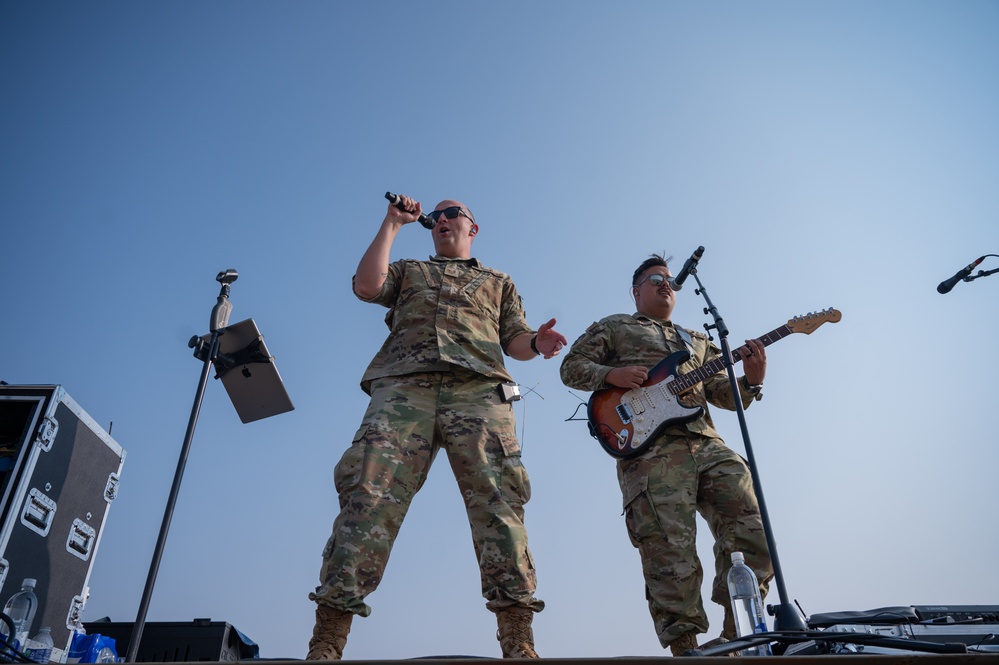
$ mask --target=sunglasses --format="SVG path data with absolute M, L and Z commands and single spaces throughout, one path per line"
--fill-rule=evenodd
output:
M 474 222 L 471 216 L 465 212 L 459 206 L 453 206 L 440 210 L 436 210 L 426 215 L 436 223 L 442 215 L 449 220 L 455 219 L 459 216 L 464 216 Z
M 657 288 L 661 286 L 671 278 L 657 273 L 653 273 L 635 285 L 635 288 L 639 288 L 647 281 Z

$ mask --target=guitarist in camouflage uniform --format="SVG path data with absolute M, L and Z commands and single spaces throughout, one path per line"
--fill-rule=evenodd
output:
M 353 280 L 354 293 L 362 300 L 387 307 L 388 337 L 362 377 L 361 388 L 372 397 L 359 429 L 334 471 L 341 506 L 323 555 L 320 584 L 309 597 L 317 603 L 316 620 L 307 660 L 340 660 L 353 617 L 371 613 L 364 598 L 379 586 L 394 541 L 415 493 L 422 487 L 437 452 L 444 449 L 465 503 L 487 608 L 496 614 L 503 657 L 536 658 L 531 620 L 545 605 L 535 597 L 536 575 L 524 524 L 524 504 L 530 499 L 530 481 L 522 464 L 511 403 L 501 396 L 501 384 L 513 381 L 504 364 L 503 354 L 519 360 L 556 356 L 568 341 L 554 329 L 554 318 L 534 330 L 527 324 L 522 302 L 510 277 L 471 258 L 471 244 L 479 229 L 469 209 L 458 201 L 443 200 L 428 217 L 437 222 L 432 231 L 436 255 L 428 261 L 404 260 L 388 263 L 392 243 L 403 226 L 421 219 L 421 204 L 403 195 L 398 206 L 390 205 L 376 237 L 362 258 Z
M 695 544 L 697 513 L 705 519 L 715 539 L 715 574 L 711 599 L 726 609 L 721 639 L 736 638 L 726 579 L 733 551 L 741 551 L 759 579 L 764 597 L 773 574 L 760 513 L 747 463 L 726 446 L 715 429 L 706 404 L 734 410 L 735 405 L 726 372 L 720 372 L 697 384 L 683 399 L 689 406 L 702 405 L 704 414 L 688 423 L 666 426 L 641 455 L 618 461 L 618 474 L 630 539 L 641 555 L 649 607 L 661 644 L 677 656 L 698 646 L 696 635 L 707 631 L 708 624 L 700 593 L 703 574 Z M 572 388 L 591 392 L 613 386 L 626 389 L 639 388 L 649 377 L 648 371 L 671 353 L 687 350 L 692 356 L 680 368 L 690 371 L 719 356 L 721 351 L 701 333 L 684 330 L 671 322 L 676 293 L 670 288 L 668 262 L 656 254 L 637 267 L 632 282 L 637 313 L 612 315 L 592 324 L 574 343 L 560 366 L 563 383 Z M 744 359 L 745 375 L 738 380 L 744 408 L 759 398 L 766 367 L 765 347 L 759 340 L 749 340 L 738 350 Z

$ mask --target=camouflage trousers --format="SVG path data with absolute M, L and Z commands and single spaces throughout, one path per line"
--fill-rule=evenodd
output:
M 678 436 L 671 432 L 664 434 L 643 456 L 618 462 L 618 476 L 623 495 L 626 523 L 632 544 L 639 550 L 646 584 L 646 594 L 657 634 L 664 647 L 681 634 L 691 631 L 703 634 L 709 627 L 701 597 L 703 571 L 696 550 L 696 515 L 700 514 L 706 521 L 714 538 L 715 573 L 711 599 L 724 607 L 731 605 L 726 582 L 733 551 L 741 551 L 760 581 L 761 592 L 765 597 L 773 574 L 758 504 L 747 463 L 721 440 L 686 432 Z
M 524 505 L 532 494 L 528 475 L 521 462 L 512 406 L 501 401 L 496 381 L 457 367 L 454 371 L 419 373 L 376 380 L 372 383 L 370 404 L 351 445 L 337 465 L 334 476 L 341 506 L 323 555 L 319 587 L 309 596 L 313 601 L 367 617 L 371 609 L 363 600 L 379 586 L 394 542 L 414 496 L 423 485 L 439 449 L 445 451 L 464 501 L 480 571 L 482 593 L 491 611 L 520 604 L 541 612 L 545 604 L 534 597 L 536 576 L 524 522 Z

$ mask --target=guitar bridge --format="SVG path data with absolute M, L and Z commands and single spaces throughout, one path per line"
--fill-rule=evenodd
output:
M 628 424 L 632 420 L 633 416 L 632 412 L 629 406 L 625 403 L 621 403 L 614 408 L 623 424 Z

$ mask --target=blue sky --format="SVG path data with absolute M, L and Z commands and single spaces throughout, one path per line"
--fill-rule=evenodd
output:
M 207 331 L 220 270 L 236 268 L 231 322 L 253 317 L 263 332 L 296 410 L 244 426 L 217 380 L 209 384 L 147 620 L 227 620 L 258 643 L 265 658 L 303 658 L 314 615 L 308 598 L 337 506 L 331 473 L 367 405 L 357 382 L 384 337 L 383 309 L 354 299 L 349 279 L 384 214 L 386 190 L 409 194 L 430 207 L 445 197 L 465 201 L 482 227 L 472 250 L 483 262 L 513 275 L 534 327 L 554 316 L 570 341 L 603 315 L 634 311 L 627 286 L 634 267 L 653 251 L 684 258 L 703 244 L 699 276 L 738 344 L 810 311 L 835 306 L 844 319 L 770 347 L 765 396 L 746 416 L 789 594 L 809 613 L 916 604 L 999 603 L 995 419 L 999 275 L 961 284 L 942 296 L 935 285 L 980 256 L 999 253 L 999 4 L 994 1 L 760 2 L 117 2 L 60 3 L 13 0 L 0 4 L 0 273 L 4 289 L 0 378 L 12 384 L 61 384 L 128 451 L 121 482 L 94 565 L 86 620 L 134 621 L 201 370 L 186 341 Z M 560 385 L 557 362 L 508 362 L 517 381 L 536 390 L 516 407 L 534 493 L 526 515 L 545 610 L 534 622 L 539 654 L 545 657 L 661 656 L 645 603 L 639 562 L 624 529 L 614 464 L 578 422 L 565 422 L 585 397 Z M 484 609 L 467 525 L 450 469 L 440 459 L 408 516 L 369 618 L 355 622 L 345 656 L 354 660 L 450 654 L 499 656 L 493 616 Z M 392 257 L 426 258 L 433 243 L 415 224 L 399 235 Z M 681 293 L 675 320 L 696 330 L 708 322 L 692 284 Z M 733 449 L 744 450 L 735 415 L 715 410 L 716 423 Z M 711 571 L 710 539 L 702 522 L 698 550 Z M 720 628 L 721 608 L 708 604 L 712 638 Z

